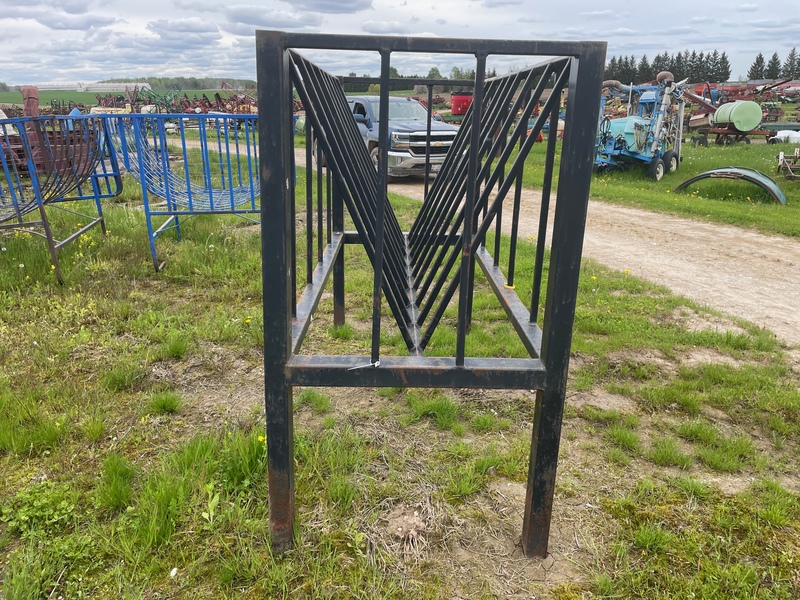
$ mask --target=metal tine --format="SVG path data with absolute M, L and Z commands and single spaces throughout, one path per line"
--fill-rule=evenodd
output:
M 321 149 L 318 145 L 316 158 L 318 167 L 317 168 L 317 261 L 322 263 L 323 257 L 323 240 L 324 236 L 323 215 L 323 175 L 321 165 Z M 313 170 L 308 169 L 306 173 L 313 173 Z
M 356 227 L 362 235 L 362 242 L 371 262 L 375 264 L 374 242 L 375 236 L 374 221 L 374 191 L 377 184 L 377 175 L 361 141 L 352 129 L 342 124 L 351 118 L 338 81 L 308 63 L 299 54 L 291 53 L 295 83 L 302 100 L 311 109 L 308 113 L 323 149 L 329 146 L 326 156 L 330 165 L 336 166 L 332 173 L 341 189 L 346 191 L 343 195 Z M 410 333 L 406 308 L 410 303 L 407 287 L 399 284 L 403 279 L 393 263 L 398 257 L 395 252 L 388 252 L 387 268 L 392 276 L 385 278 L 385 290 L 391 310 L 409 348 L 415 345 Z M 371 182 L 373 203 L 369 202 L 370 190 L 357 184 L 361 181 Z M 340 160 L 346 147 L 349 153 L 350 160 Z M 399 229 L 396 219 L 389 219 L 386 223 Z M 322 94 L 333 86 L 339 93 Z M 354 169 L 359 169 L 362 178 L 355 177 Z M 338 107 L 338 119 L 334 116 Z M 344 145 L 350 140 L 350 147 Z M 332 134 L 329 138 L 326 132 Z
M 450 272 L 454 264 L 458 254 L 458 247 L 456 246 L 447 261 L 445 268 L 442 272 L 434 288 L 434 292 L 425 305 L 420 311 L 418 323 L 421 327 L 430 311 L 434 302 L 443 286 L 445 279 Z M 527 107 L 523 112 L 523 118 L 528 118 L 540 96 L 548 77 L 542 77 L 532 98 L 528 103 Z M 439 318 L 440 319 L 445 307 L 449 303 L 456 288 L 451 285 L 440 303 L 440 310 L 436 311 L 434 319 L 437 323 Z M 512 138 L 512 142 L 506 150 L 505 154 L 510 154 L 513 146 L 517 138 L 521 137 L 521 131 L 516 131 Z M 463 209 L 462 209 L 451 231 L 451 236 L 463 221 Z M 423 296 L 431 282 L 430 275 L 423 289 L 418 292 L 418 296 Z M 475 243 L 475 239 L 482 239 L 481 235 L 473 236 L 472 248 L 474 253 Z M 518 156 L 517 163 L 520 170 L 524 162 L 524 155 L 520 161 Z M 445 248 L 444 246 L 439 254 L 439 263 L 443 259 Z M 479 211 L 481 207 L 480 200 L 474 208 L 475 213 Z M 531 142 L 523 153 L 526 154 L 532 144 Z M 429 334 L 426 339 L 424 335 L 423 340 L 431 338 Z M 495 179 L 491 179 L 493 187 Z M 486 191 L 482 197 L 488 196 Z M 535 131 L 532 138 L 535 139 Z M 485 225 L 488 227 L 490 221 Z
M 428 238 L 440 236 L 439 232 L 445 231 L 452 221 L 455 210 L 460 204 L 466 189 L 466 175 L 467 161 L 463 159 L 463 152 L 456 147 L 449 152 L 448 157 L 452 152 L 457 157 L 459 170 L 455 179 L 461 184 L 458 189 L 458 194 L 454 194 L 439 201 L 433 198 L 429 201 L 429 205 L 435 208 L 431 215 L 429 229 L 424 236 L 419 236 L 416 241 L 416 248 L 428 255 L 435 250 L 436 241 Z M 415 265 L 414 272 L 416 276 L 429 265 L 430 259 L 415 253 L 413 257 Z M 493 79 L 487 87 L 490 93 L 497 87 L 504 84 L 504 80 Z M 468 140 L 472 119 L 466 127 L 461 125 L 465 133 L 459 136 L 463 140 Z M 505 78 L 509 83 L 507 87 L 511 88 L 514 80 L 518 80 L 521 76 L 515 73 L 515 76 Z
M 416 254 L 420 246 L 424 246 L 427 241 L 426 234 L 435 228 L 432 224 L 431 219 L 436 219 L 436 211 L 439 210 L 440 204 L 448 198 L 452 199 L 453 187 L 462 185 L 465 175 L 462 171 L 464 163 L 461 159 L 468 146 L 468 133 L 471 127 L 472 119 L 472 113 L 469 108 L 463 122 L 446 156 L 441 168 L 428 194 L 423 200 L 423 204 L 409 232 L 409 237 L 412 242 L 412 254 Z
M 478 247 L 484 238 L 492 219 L 500 204 L 500 199 L 509 191 L 511 178 L 508 178 L 503 184 L 495 199 L 489 207 L 487 213 L 487 218 L 481 224 L 471 242 L 473 253 Z M 517 156 L 511 169 L 515 174 L 524 167 L 524 160 L 543 126 L 542 122 L 537 121 L 532 130 L 531 135 L 526 138 L 522 150 Z M 569 75 L 569 63 L 567 62 L 553 89 L 553 93 L 545 103 L 545 112 L 551 111 L 553 105 L 559 103 L 560 99 L 555 101 L 556 91 L 560 92 L 566 82 Z M 485 192 L 480 198 L 476 209 L 480 208 L 480 204 L 488 202 L 489 193 Z M 495 172 L 491 179 L 493 188 L 499 174 Z M 510 145 L 505 152 L 510 154 L 511 150 Z M 514 135 L 518 135 L 522 132 L 518 132 Z
M 306 191 L 305 208 L 306 232 L 306 284 L 312 281 L 314 267 L 313 256 L 312 210 L 313 196 L 313 172 L 311 168 L 312 160 L 312 148 L 311 127 L 306 127 L 306 162 L 307 168 L 305 182 Z
M 539 228 L 534 269 L 531 303 L 530 322 L 535 323 L 537 319 L 541 290 L 542 276 L 549 209 L 551 194 L 555 154 L 555 149 L 558 127 L 558 117 L 560 110 L 560 102 L 556 102 L 549 116 L 550 126 L 548 137 L 547 151 L 539 221 Z
M 512 211 L 512 219 L 508 266 L 507 281 L 506 285 L 510 288 L 514 289 L 514 281 L 516 261 L 516 257 L 517 239 L 519 227 L 519 217 L 521 206 L 521 197 L 522 193 L 524 169 L 516 176 L 514 199 Z M 494 263 L 496 267 L 500 263 L 499 249 L 494 258 Z M 522 151 L 524 140 L 521 136 L 519 139 L 519 151 Z M 525 95 L 525 103 L 529 102 L 530 98 L 530 89 Z M 499 240 L 501 232 L 498 219 L 498 228 L 497 239 Z M 527 130 L 527 122 L 525 125 Z M 502 214 L 502 210 L 498 215 Z
M 374 192 L 370 193 L 371 182 L 377 185 L 377 177 L 371 159 L 364 153 L 357 153 L 350 150 L 346 155 L 357 159 L 361 158 L 361 171 L 367 173 L 367 178 L 355 178 L 356 183 L 365 180 L 369 182 L 366 187 L 360 187 L 361 191 L 357 196 L 361 202 L 362 208 L 368 216 L 365 222 L 372 230 L 372 225 L 375 221 L 377 207 L 374 201 L 375 197 Z M 392 210 L 387 221 L 392 255 L 389 263 L 396 279 L 404 270 L 405 243 L 402 232 Z M 345 100 L 338 80 L 331 78 L 328 82 L 328 87 L 333 86 L 337 93 L 330 89 L 330 96 L 326 99 L 333 107 L 339 109 L 343 115 L 347 115 L 352 118 L 349 108 Z M 363 147 L 363 142 L 353 128 L 339 128 L 334 140 L 339 139 L 339 135 L 349 135 L 350 142 L 355 145 L 361 144 Z M 321 70 L 317 69 L 315 73 L 309 73 L 319 81 Z M 373 228 L 372 235 L 373 241 L 375 233 Z M 369 176 L 374 172 L 375 176 Z
M 359 209 L 352 201 L 349 193 L 342 194 L 352 214 L 357 227 L 362 232 L 365 230 Z M 315 105 L 307 98 L 304 88 L 298 91 L 310 110 L 309 115 L 312 121 L 320 116 L 324 121 L 325 117 L 321 112 L 318 116 L 313 110 Z M 402 298 L 401 294 L 401 302 L 396 302 L 392 295 L 398 292 L 396 287 L 387 292 L 387 298 L 394 312 L 401 306 L 405 306 L 406 302 Z M 365 248 L 371 261 L 374 255 L 368 235 L 367 234 L 365 241 Z M 313 80 L 310 74 L 306 74 L 306 80 Z M 319 129 L 319 123 L 315 126 Z M 410 336 L 408 336 L 407 340 L 410 340 Z M 370 160 L 370 169 L 372 169 Z M 323 141 L 320 145 L 324 145 Z M 348 189 L 346 185 L 344 189 Z
M 388 241 L 387 267 L 392 272 L 392 278 L 388 281 L 387 285 L 393 286 L 402 306 L 407 306 L 410 302 L 407 287 L 404 283 L 405 279 L 405 239 L 393 211 L 387 213 L 386 241 Z M 374 190 L 370 192 L 370 184 L 363 188 L 366 200 L 372 200 L 363 203 L 364 210 L 368 217 L 364 221 L 373 228 L 377 217 L 377 204 L 374 200 L 378 197 Z M 339 87 L 335 88 L 337 93 L 331 92 L 338 102 L 345 120 L 352 118 L 349 107 L 344 100 L 344 96 Z M 371 161 L 368 156 L 366 161 L 362 161 L 364 170 L 375 179 L 374 185 L 377 186 L 377 175 Z M 345 131 L 350 133 L 351 144 L 363 146 L 363 142 L 353 129 L 345 127 Z M 346 152 L 342 155 L 358 155 L 354 152 Z M 339 86 L 339 81 L 335 79 L 335 85 Z
M 418 292 L 418 303 L 423 300 L 434 278 L 436 271 L 441 264 L 448 247 L 455 240 L 464 218 L 463 209 L 460 202 L 460 197 L 457 202 L 453 203 L 447 217 L 447 223 L 451 225 L 450 233 L 446 239 L 446 243 L 440 248 L 436 262 L 434 266 L 434 270 L 428 271 L 427 279 Z M 433 257 L 433 252 L 428 249 L 428 256 L 421 264 L 421 270 L 427 270 Z M 487 125 L 485 130 L 493 130 L 497 125 L 497 121 L 500 115 L 494 115 Z M 528 74 L 526 79 L 531 85 L 535 74 Z M 453 224 L 452 220 L 457 208 L 462 208 Z M 484 141 L 483 146 L 485 147 L 490 143 L 484 135 Z M 515 109 L 518 109 L 519 103 L 519 99 L 514 105 Z M 483 169 L 478 177 L 484 176 L 484 171 Z M 440 290 L 442 285 L 438 285 L 435 289 Z M 462 158 L 461 163 L 465 165 L 466 161 Z M 489 165 L 484 165 L 484 169 L 489 169 Z M 450 271 L 445 270 L 443 277 Z
M 374 215 L 373 207 L 368 203 L 363 202 L 364 197 L 369 198 L 369 191 L 368 187 L 361 186 L 355 190 L 357 193 L 357 201 L 361 203 L 362 210 L 366 212 L 370 219 L 365 220 L 365 224 L 369 226 L 373 223 Z M 347 134 L 353 132 L 346 128 L 342 129 L 338 128 L 335 135 L 326 141 L 338 150 L 345 150 L 345 148 L 340 146 L 337 142 L 342 139 L 346 139 Z M 368 176 L 374 171 L 371 160 L 367 156 L 365 161 L 361 161 L 360 170 Z M 325 98 L 330 103 L 340 100 L 337 94 L 331 93 L 332 98 Z M 349 114 L 347 107 L 346 102 L 342 102 L 339 107 L 343 113 Z M 358 162 L 358 158 L 364 158 L 358 153 L 351 152 L 352 161 Z M 399 241 L 402 237 L 399 226 L 394 222 L 398 232 L 396 239 Z M 351 137 L 351 141 L 354 145 L 357 142 L 363 144 L 360 139 Z M 319 137 L 325 137 L 325 131 L 317 131 Z M 329 129 L 333 129 L 339 123 L 334 121 Z M 338 85 L 338 81 L 333 80 L 330 82 Z M 339 152 L 340 155 L 345 152 Z M 357 178 L 355 181 L 360 182 Z

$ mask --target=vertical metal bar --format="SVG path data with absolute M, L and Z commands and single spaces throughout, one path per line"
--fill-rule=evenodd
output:
M 327 243 L 330 244 L 332 240 L 332 179 L 330 169 L 326 169 L 326 205 L 327 227 Z
M 316 157 L 318 166 L 317 171 L 317 262 L 322 262 L 323 258 L 323 199 L 323 176 L 321 164 L 322 164 L 322 151 L 321 147 L 318 147 Z
M 519 225 L 519 215 L 521 204 L 521 197 L 523 184 L 524 168 L 517 176 L 515 180 L 515 190 L 512 217 L 512 223 L 507 281 L 506 285 L 510 288 L 514 288 L 514 286 L 517 240 Z M 521 136 L 519 143 L 520 152 L 524 144 L 524 137 Z M 528 122 L 524 123 L 520 122 L 518 127 L 523 127 L 527 131 Z M 525 93 L 525 105 L 529 100 L 529 93 Z M 499 263 L 499 256 L 494 259 Z
M 313 272 L 313 257 L 314 253 L 313 244 L 313 175 L 312 156 L 313 150 L 312 146 L 309 142 L 309 138 L 307 135 L 306 150 L 306 163 L 307 167 L 306 172 L 306 212 L 305 216 L 306 222 L 306 284 L 311 283 Z M 319 169 L 319 163 L 317 163 L 317 169 Z
M 264 333 L 264 369 L 270 524 L 273 549 L 281 552 L 293 546 L 294 504 L 293 414 L 292 389 L 288 380 L 286 367 L 291 354 L 291 309 L 289 305 L 292 294 L 287 266 L 290 262 L 291 240 L 294 235 L 294 224 L 291 220 L 291 151 L 293 144 L 290 138 L 292 115 L 292 99 L 288 56 L 285 50 L 284 34 L 280 32 L 256 31 L 259 110 L 259 156 L 270 158 L 261 162 L 268 167 L 261 169 L 261 208 L 262 284 L 265 294 L 263 303 Z
M 547 230 L 555 156 L 555 150 L 558 134 L 558 124 L 560 108 L 560 102 L 555 102 L 549 117 L 550 126 L 548 131 L 547 150 L 540 210 L 537 246 L 535 260 L 531 303 L 530 322 L 536 322 L 538 314 L 541 292 L 541 286 Z M 553 90 L 553 93 L 560 92 L 560 90 Z
M 426 144 L 426 156 L 424 182 L 424 193 L 423 198 L 427 198 L 428 194 L 430 171 L 430 152 L 431 134 L 432 110 L 433 87 L 432 85 L 427 85 L 427 103 L 428 113 L 427 117 Z
M 345 324 L 345 281 L 344 258 L 346 245 L 343 245 L 335 260 L 333 270 L 333 288 L 334 322 L 334 326 L 341 326 Z M 344 232 L 344 200 L 338 185 L 334 182 L 331 192 L 332 196 L 332 216 L 333 230 L 337 232 Z
M 371 363 L 375 364 L 379 361 L 380 349 L 381 315 L 381 308 L 383 277 L 383 257 L 385 221 L 385 208 L 388 177 L 388 153 L 389 87 L 390 51 L 384 49 L 381 53 L 381 80 L 379 118 L 379 160 L 377 189 L 375 191 L 375 201 L 377 205 L 373 295 Z
M 471 248 L 472 233 L 475 225 L 473 211 L 479 185 L 477 178 L 479 154 L 477 150 L 480 146 L 480 127 L 482 110 L 485 72 L 486 56 L 477 54 L 475 84 L 471 109 L 473 113 L 473 127 L 471 133 L 469 162 L 468 167 L 467 190 L 464 210 L 465 214 L 461 244 L 462 248 L 462 258 L 460 270 L 460 280 L 456 349 L 456 366 L 464 366 L 466 337 L 471 317 L 471 305 L 472 285 L 474 274 L 474 258 Z
M 523 552 L 530 556 L 546 556 L 550 526 L 572 333 L 589 192 L 599 105 L 598 101 L 605 58 L 605 47 L 596 45 L 583 50 L 579 59 L 572 59 L 566 111 L 566 120 L 555 212 L 553 239 L 558 241 L 551 250 L 543 330 L 542 356 L 546 369 L 545 385 L 537 394 L 533 428 L 522 537 Z

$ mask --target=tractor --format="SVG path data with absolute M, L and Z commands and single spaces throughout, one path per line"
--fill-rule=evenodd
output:
M 638 85 L 625 85 L 613 80 L 604 82 L 601 100 L 601 116 L 597 137 L 597 149 L 594 165 L 595 172 L 616 169 L 624 169 L 631 165 L 646 165 L 649 177 L 659 181 L 666 172 L 675 172 L 681 163 L 681 147 L 685 102 L 683 95 L 685 81 L 675 82 L 672 73 L 665 71 L 658 74 L 656 84 Z M 616 98 L 622 101 L 626 116 L 615 118 L 605 114 L 608 102 Z

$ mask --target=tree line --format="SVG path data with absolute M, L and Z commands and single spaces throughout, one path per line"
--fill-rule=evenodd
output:
M 780 58 L 776 51 L 767 63 L 763 54 L 759 53 L 756 57 L 748 72 L 747 77 L 752 80 L 785 78 L 800 79 L 800 60 L 796 48 L 793 47 L 782 64 Z
M 605 80 L 618 80 L 624 83 L 642 83 L 655 80 L 658 73 L 665 70 L 671 72 L 678 81 L 686 79 L 693 83 L 706 82 L 724 82 L 730 80 L 731 70 L 729 59 L 726 53 L 716 50 L 708 53 L 685 50 L 671 55 L 666 51 L 656 56 L 651 63 L 646 54 L 638 59 L 635 55 L 627 56 L 612 56 L 606 65 Z M 757 55 L 747 74 L 747 80 L 756 80 L 786 78 L 800 79 L 800 57 L 795 47 L 792 49 L 782 63 L 776 51 L 768 61 L 761 52 Z
M 670 71 L 678 82 L 686 78 L 691 82 L 725 82 L 730 78 L 731 70 L 729 59 L 725 51 L 720 53 L 717 49 L 708 53 L 685 50 L 671 55 L 666 51 L 656 56 L 651 63 L 645 54 L 638 61 L 635 55 L 618 57 L 612 56 L 606 65 L 605 80 L 617 80 L 623 83 L 643 83 L 655 80 L 658 73 L 662 71 Z

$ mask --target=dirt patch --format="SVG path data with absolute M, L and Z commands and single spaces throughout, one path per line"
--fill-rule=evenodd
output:
M 634 413 L 638 411 L 638 407 L 634 401 L 624 396 L 607 392 L 601 389 L 596 389 L 589 392 L 578 392 L 567 395 L 566 401 L 567 405 L 576 408 L 580 408 L 587 405 L 604 410 L 615 410 L 621 413 Z
M 687 330 L 691 332 L 710 331 L 720 333 L 729 333 L 735 335 L 747 335 L 747 331 L 735 323 L 730 319 L 710 314 L 701 314 L 692 308 L 683 306 L 684 307 L 677 307 L 672 313 L 671 317 L 672 321 L 678 323 Z

